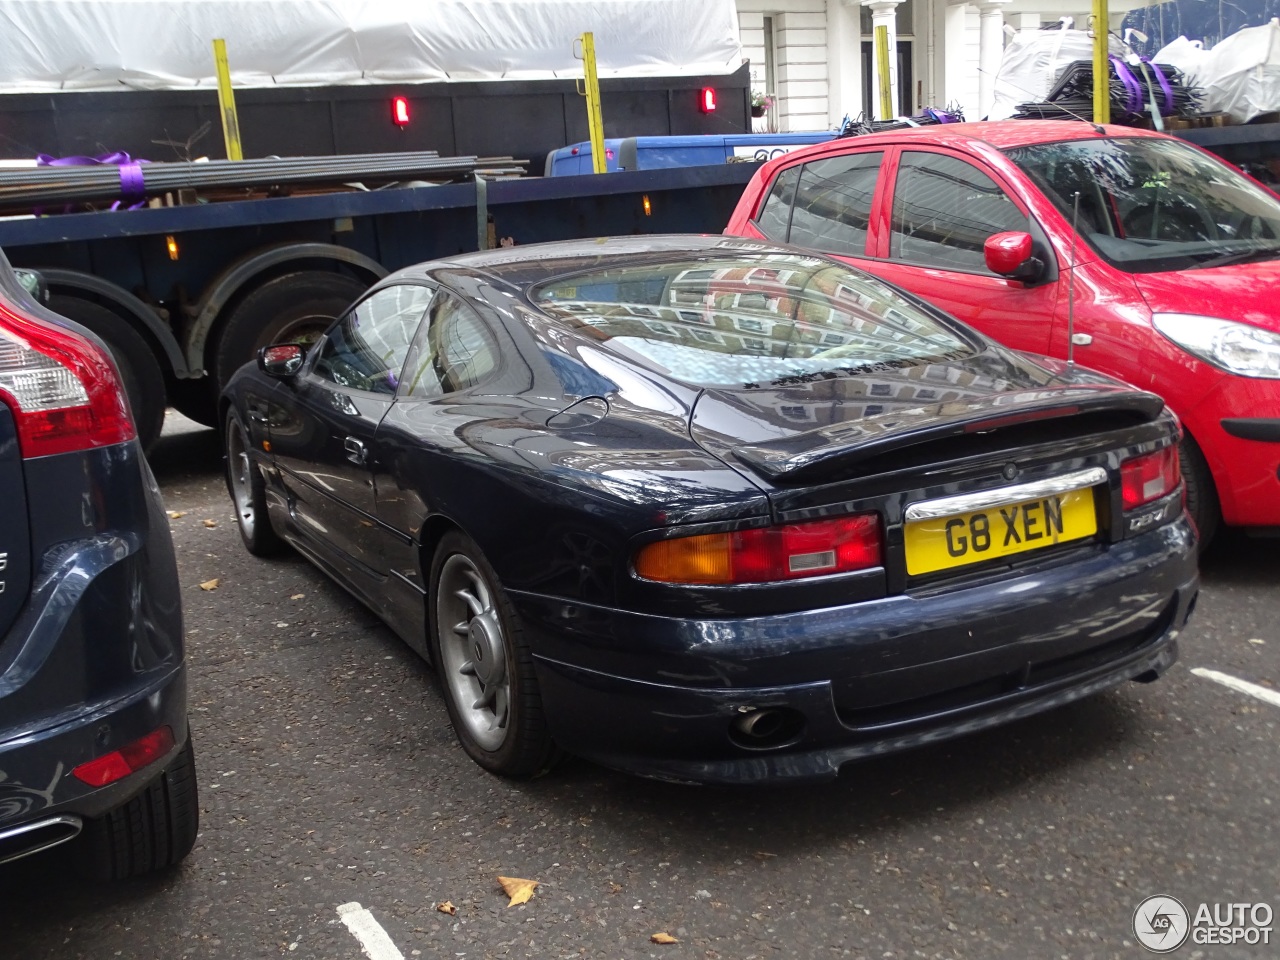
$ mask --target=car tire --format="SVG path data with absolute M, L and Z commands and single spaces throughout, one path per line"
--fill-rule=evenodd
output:
M 82 325 L 105 341 L 120 372 L 133 416 L 138 437 L 144 449 L 149 451 L 162 431 L 166 404 L 165 382 L 161 367 L 147 341 L 122 318 L 111 310 L 96 303 L 78 297 L 54 294 L 48 301 L 49 309 Z
M 546 723 L 532 657 L 516 615 L 494 571 L 474 542 L 455 530 L 442 537 L 432 562 L 430 584 L 430 653 L 437 668 L 449 716 L 460 743 L 469 756 L 488 771 L 511 778 L 531 778 L 548 771 L 558 757 Z
M 1220 506 L 1213 477 L 1201 450 L 1189 434 L 1185 434 L 1179 448 L 1182 473 L 1186 491 L 1186 509 L 1196 526 L 1200 537 L 1199 543 L 1201 552 L 1207 548 L 1217 532 L 1221 519 Z
M 250 446 L 249 436 L 237 411 L 233 408 L 228 411 L 224 427 L 224 462 L 227 487 L 235 510 L 237 526 L 244 546 L 251 554 L 261 557 L 275 556 L 285 552 L 287 545 L 272 526 L 266 502 L 265 482 L 260 469 L 249 454 Z
M 366 284 L 343 274 L 318 271 L 299 271 L 273 278 L 248 294 L 231 312 L 217 339 L 214 368 L 219 392 L 239 367 L 253 359 L 261 347 L 282 342 L 313 343 L 367 288 Z
M 197 783 L 193 748 L 189 737 L 183 749 L 156 779 L 128 802 L 97 819 L 87 822 L 83 832 L 83 868 L 88 875 L 99 880 L 118 881 L 164 869 L 177 864 L 189 854 L 197 838 L 199 815 Z

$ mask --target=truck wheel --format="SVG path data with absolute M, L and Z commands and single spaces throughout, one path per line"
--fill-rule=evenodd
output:
M 105 341 L 120 372 L 133 415 L 138 436 L 144 450 L 150 449 L 159 436 L 163 426 L 166 398 L 164 378 L 160 365 L 146 340 L 116 313 L 96 303 L 73 296 L 55 294 L 50 297 L 49 308 L 87 328 Z
M 1185 433 L 1179 451 L 1182 471 L 1186 492 L 1186 507 L 1198 530 L 1200 537 L 1200 550 L 1207 548 L 1217 531 L 1221 518 L 1220 507 L 1213 478 L 1202 452 L 1192 437 Z
M 239 367 L 254 358 L 259 348 L 275 343 L 294 342 L 309 345 L 315 342 L 368 286 L 346 275 L 317 271 L 300 271 L 276 277 L 249 293 L 230 313 L 216 343 L 214 368 L 219 392 Z
M 170 867 L 184 859 L 194 846 L 198 829 L 198 800 L 193 748 L 189 737 L 187 744 L 164 771 L 140 793 L 118 808 L 86 824 L 83 836 L 83 867 L 86 873 L 98 880 L 122 880 Z

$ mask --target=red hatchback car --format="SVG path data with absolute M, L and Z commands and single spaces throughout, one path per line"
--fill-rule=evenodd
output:
M 1183 462 L 1190 510 L 1207 541 L 1220 521 L 1258 533 L 1280 533 L 1280 199 L 1219 158 L 1175 138 L 1131 128 L 1078 122 L 1017 120 L 924 127 L 840 140 L 792 152 L 760 168 L 740 200 L 725 233 L 785 242 L 833 255 L 914 293 L 1012 348 L 1065 359 L 1071 347 L 1075 361 L 1161 395 L 1184 423 Z

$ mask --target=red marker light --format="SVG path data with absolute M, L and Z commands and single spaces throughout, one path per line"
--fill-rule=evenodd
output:
M 405 126 L 410 122 L 409 103 L 407 98 L 402 96 L 397 96 L 392 99 L 392 116 L 393 122 L 398 126 Z
M 701 112 L 706 113 L 711 113 L 716 110 L 717 104 L 716 89 L 708 87 L 701 89 L 700 94 L 699 104 Z

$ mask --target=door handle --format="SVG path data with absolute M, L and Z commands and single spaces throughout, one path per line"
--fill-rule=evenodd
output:
M 363 466 L 366 462 L 367 456 L 367 450 L 365 444 L 361 441 L 353 437 L 347 436 L 344 441 L 344 446 L 347 453 L 347 459 L 354 464 Z

